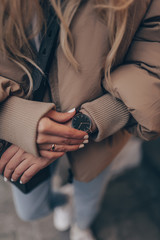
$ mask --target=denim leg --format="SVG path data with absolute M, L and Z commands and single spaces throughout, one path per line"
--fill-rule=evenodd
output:
M 52 178 L 48 179 L 42 183 L 31 192 L 27 194 L 22 193 L 16 186 L 12 185 L 11 185 L 13 196 L 13 198 L 16 210 L 17 213 L 20 218 L 25 221 L 29 221 L 33 220 L 38 219 L 47 215 L 52 211 L 54 207 L 61 205 L 62 205 L 67 201 L 67 197 L 66 196 L 62 194 L 54 193 L 51 184 Z M 56 167 L 56 163 L 54 167 L 53 168 L 53 164 L 51 167 L 52 169 L 52 173 L 54 173 Z
M 103 195 L 106 189 L 107 184 L 113 176 L 116 176 L 123 172 L 126 169 L 136 166 L 140 162 L 141 156 L 141 143 L 142 143 L 139 139 L 133 138 L 131 138 L 129 142 L 126 145 L 116 157 L 112 163 L 98 176 L 95 179 L 88 183 L 84 183 L 74 180 L 75 196 L 75 213 L 76 221 L 79 227 L 83 229 L 89 227 L 96 216 L 99 210 L 101 201 L 103 197 Z
M 51 189 L 50 191 L 51 185 L 50 180 L 51 179 L 47 180 L 41 184 L 31 192 L 27 194 L 22 193 L 16 186 L 12 185 L 11 185 L 13 196 L 14 203 L 15 205 L 16 211 L 18 215 L 22 220 L 27 221 L 34 220 L 40 218 L 49 214 L 51 210 L 49 202 L 49 200 L 51 193 Z
M 110 176 L 109 172 L 110 166 L 109 166 L 99 175 L 93 180 L 92 181 L 88 183 L 80 182 L 76 180 L 74 180 L 74 190 L 75 196 L 74 200 L 75 208 L 75 220 L 78 225 L 81 229 L 85 229 L 89 227 L 92 223 L 98 212 L 99 212 L 101 200 L 102 200 L 106 187 L 107 183 L 109 182 Z

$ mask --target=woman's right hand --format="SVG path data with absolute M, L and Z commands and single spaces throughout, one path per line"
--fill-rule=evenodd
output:
M 44 117 L 40 119 L 37 130 L 37 143 L 39 150 L 40 155 L 43 157 L 52 158 L 53 155 L 54 157 L 54 152 L 50 151 L 52 144 L 56 144 L 55 151 L 56 152 L 60 152 L 75 151 L 84 146 L 84 143 L 87 143 L 88 135 L 86 132 L 78 130 L 75 129 L 70 126 L 66 126 L 66 123 L 70 121 L 72 119 L 76 112 L 75 110 L 71 111 L 72 112 L 61 113 L 54 110 L 50 110 Z

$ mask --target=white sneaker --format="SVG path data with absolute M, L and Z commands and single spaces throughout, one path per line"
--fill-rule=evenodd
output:
M 94 236 L 93 235 L 93 234 L 90 229 L 87 229 L 83 230 L 79 228 L 75 223 L 74 225 L 72 225 L 70 232 L 70 240 L 96 240 Z
M 74 214 L 73 207 L 73 188 L 72 184 L 67 184 L 60 188 L 59 192 L 67 195 L 68 197 L 68 202 L 64 205 L 55 208 L 55 209 L 53 213 L 53 224 L 55 228 L 59 231 L 65 231 L 69 229 L 72 223 L 73 217 L 73 212 Z

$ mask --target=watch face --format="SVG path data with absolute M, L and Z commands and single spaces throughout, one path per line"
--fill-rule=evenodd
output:
M 80 113 L 79 113 L 77 114 L 76 114 L 72 120 L 72 126 L 76 129 L 81 130 L 87 132 L 90 130 L 91 126 L 91 121 L 89 117 L 84 114 Z

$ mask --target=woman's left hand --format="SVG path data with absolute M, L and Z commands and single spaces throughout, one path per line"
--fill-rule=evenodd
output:
M 64 152 L 55 152 L 54 158 L 50 159 L 42 157 L 36 157 L 29 153 L 27 153 L 22 149 L 17 146 L 13 145 L 11 145 L 4 153 L 1 158 L 0 161 L 0 173 L 4 175 L 4 176 L 7 180 L 16 181 L 20 178 L 21 183 L 25 184 L 26 183 L 38 172 L 42 169 L 46 167 L 58 158 L 62 156 L 63 156 Z

